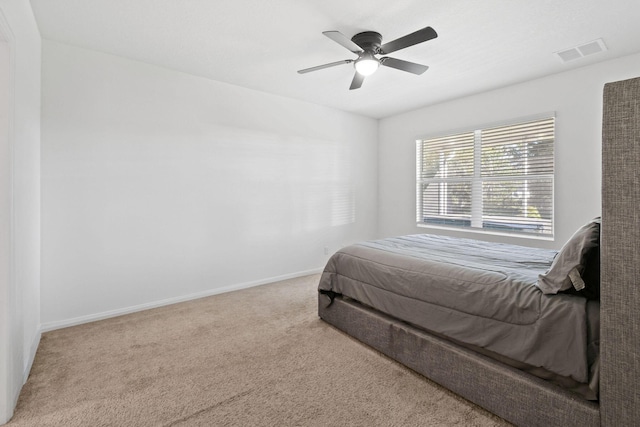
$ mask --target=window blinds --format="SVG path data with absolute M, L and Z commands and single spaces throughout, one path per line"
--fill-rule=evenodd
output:
M 417 141 L 417 223 L 424 224 L 464 227 L 549 236 L 553 235 L 554 132 L 555 117 L 537 120 Z

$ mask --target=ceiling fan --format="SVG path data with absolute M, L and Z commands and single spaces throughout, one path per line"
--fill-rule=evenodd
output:
M 384 56 L 378 59 L 375 55 L 385 55 L 438 37 L 436 31 L 429 26 L 419 30 L 382 45 L 382 35 L 372 31 L 361 32 L 355 35 L 350 39 L 338 31 L 324 31 L 324 35 L 356 54 L 359 58 L 338 61 L 297 71 L 302 74 L 322 69 L 344 64 L 354 63 L 356 71 L 349 90 L 361 88 L 365 77 L 374 73 L 380 65 L 389 67 L 419 75 L 425 72 L 429 67 L 420 64 Z

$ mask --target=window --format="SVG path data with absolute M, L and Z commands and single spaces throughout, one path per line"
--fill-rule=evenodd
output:
M 554 134 L 555 117 L 547 118 L 417 141 L 417 221 L 419 225 L 441 226 L 549 237 L 553 236 Z

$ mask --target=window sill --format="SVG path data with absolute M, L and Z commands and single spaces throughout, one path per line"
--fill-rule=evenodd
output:
M 543 236 L 523 233 L 499 231 L 488 229 L 483 229 L 467 227 L 451 227 L 420 223 L 415 224 L 420 228 L 426 228 L 430 229 L 445 230 L 466 233 L 483 234 L 487 235 L 504 236 L 514 238 L 548 241 L 555 241 L 554 236 Z

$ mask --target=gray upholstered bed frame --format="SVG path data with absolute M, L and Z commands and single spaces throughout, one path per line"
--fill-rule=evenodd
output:
M 336 297 L 330 306 L 326 296 L 319 294 L 319 315 L 323 320 L 460 395 L 511 422 L 523 426 L 607 426 L 616 427 L 640 425 L 640 145 L 640 78 L 604 85 L 603 139 L 601 265 L 601 352 L 600 403 L 589 402 L 545 381 L 444 340 L 350 300 Z

